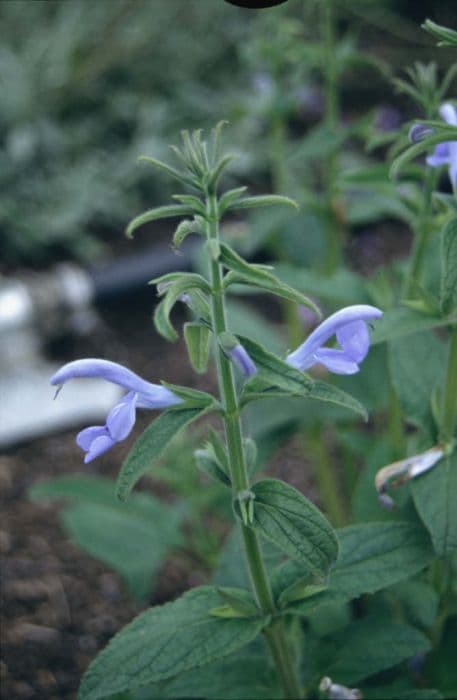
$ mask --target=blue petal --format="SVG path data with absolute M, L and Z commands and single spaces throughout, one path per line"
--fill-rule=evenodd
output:
M 120 364 L 101 359 L 90 358 L 88 359 L 83 359 L 68 363 L 58 370 L 53 376 L 50 381 L 52 385 L 61 385 L 73 378 L 101 378 L 135 392 L 148 394 L 157 388 L 161 388 L 144 380 L 136 374 Z
M 257 373 L 257 369 L 255 364 L 244 347 L 240 343 L 227 352 L 233 363 L 237 366 L 244 375 L 244 376 L 249 377 L 253 376 Z
M 132 392 L 125 397 L 119 404 L 115 405 L 108 415 L 106 423 L 109 434 L 112 439 L 117 442 L 124 440 L 130 433 L 134 425 L 136 417 L 136 410 L 137 394 Z
M 336 374 L 347 375 L 354 374 L 359 371 L 359 366 L 352 358 L 348 357 L 344 351 L 330 348 L 322 348 L 315 352 L 315 361 L 325 366 L 330 371 Z
M 337 339 L 344 351 L 346 356 L 355 362 L 360 363 L 366 356 L 368 352 L 370 343 L 370 338 L 367 324 L 363 321 L 356 321 L 346 325 L 339 329 L 336 334 Z
M 115 443 L 109 435 L 102 435 L 94 439 L 91 445 L 89 450 L 85 456 L 84 461 L 86 464 L 92 461 L 96 458 L 103 454 L 113 447 Z
M 79 447 L 85 451 L 88 451 L 93 441 L 97 438 L 104 435 L 109 436 L 106 426 L 93 426 L 84 429 L 77 434 L 76 438 L 76 442 Z
M 434 151 L 431 155 L 427 156 L 426 161 L 429 166 L 434 167 L 439 167 L 448 164 L 450 159 L 450 153 L 449 142 L 439 143 L 435 148 Z

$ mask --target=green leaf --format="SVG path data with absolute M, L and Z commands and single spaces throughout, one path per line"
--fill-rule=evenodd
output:
M 170 411 L 180 411 L 186 408 L 195 408 L 206 409 L 211 407 L 215 408 L 219 406 L 217 399 L 210 394 L 190 387 L 176 385 L 168 382 L 162 381 L 162 384 L 169 389 L 185 402 L 185 404 L 176 404 L 168 409 Z
M 299 396 L 335 404 L 352 410 L 367 418 L 366 410 L 359 401 L 337 387 L 318 381 L 314 381 L 308 376 L 299 370 L 293 367 L 247 338 L 241 336 L 240 341 L 259 370 L 259 375 L 255 377 L 245 385 L 242 395 L 242 402 L 245 406 L 248 401 L 272 397 L 272 393 L 268 391 L 262 392 L 264 388 L 262 384 L 263 380 L 283 390 L 288 395 Z
M 441 308 L 443 313 L 447 314 L 457 309 L 457 217 L 447 223 L 441 235 L 441 256 L 442 266 L 441 289 Z
M 371 594 L 416 574 L 429 564 L 433 557 L 433 552 L 428 538 L 424 530 L 414 523 L 396 521 L 394 522 L 372 522 L 350 526 L 337 531 L 340 548 L 339 557 L 329 576 L 328 588 L 314 600 L 306 600 L 290 607 L 288 611 L 306 615 L 315 605 L 325 605 L 338 601 L 344 602 L 368 593 Z M 292 581 L 294 576 L 298 579 L 308 572 L 299 570 L 293 562 L 285 564 L 282 574 L 283 580 Z
M 231 481 L 226 472 L 222 469 L 215 456 L 211 445 L 205 449 L 200 449 L 195 451 L 194 455 L 199 469 L 229 488 L 231 488 Z
M 197 180 L 182 173 L 178 171 L 172 167 L 152 157 L 148 156 L 140 156 L 139 160 L 149 163 L 161 170 L 175 179 L 183 183 L 193 187 L 198 187 L 198 182 Z
M 422 633 L 410 626 L 386 620 L 376 620 L 371 617 L 355 622 L 334 637 L 332 645 L 335 649 L 335 653 L 331 662 L 325 669 L 326 674 L 344 684 L 355 684 L 368 677 L 399 664 L 403 661 L 421 653 L 429 652 L 430 642 Z
M 386 590 L 387 597 L 391 598 L 394 608 L 398 608 L 399 602 L 403 608 L 407 621 L 416 626 L 420 626 L 427 630 L 431 628 L 436 618 L 438 612 L 439 602 L 439 598 L 438 594 L 431 584 L 417 580 L 410 580 L 401 582 Z
M 282 481 L 271 479 L 265 479 L 253 485 L 251 490 L 255 494 L 253 527 L 258 530 L 269 540 L 293 558 L 307 566 L 314 575 L 326 576 L 331 565 L 336 559 L 338 552 L 338 544 L 336 536 L 330 524 L 321 512 L 296 489 Z
M 173 236 L 172 242 L 174 248 L 178 248 L 189 234 L 195 233 L 201 235 L 205 234 L 202 226 L 200 218 L 197 217 L 191 220 L 182 220 L 177 227 Z
M 206 217 L 206 210 L 203 202 L 197 197 L 193 195 L 183 194 L 174 194 L 172 198 L 184 205 L 190 208 L 194 213 L 194 214 L 204 218 Z
M 219 604 L 220 597 L 216 589 L 208 586 L 191 589 L 177 600 L 151 609 L 141 614 L 119 632 L 92 663 L 83 678 L 79 694 L 79 700 L 98 700 L 123 691 L 137 689 L 169 678 L 221 659 L 247 644 L 259 634 L 265 623 L 265 618 L 219 619 L 208 612 Z
M 448 319 L 434 315 L 424 313 L 406 308 L 395 308 L 386 311 L 382 318 L 378 319 L 371 335 L 371 343 L 376 344 L 404 336 L 442 326 L 448 325 L 454 319 Z
M 220 198 L 218 204 L 218 208 L 220 216 L 222 216 L 228 208 L 238 200 L 245 191 L 246 191 L 247 187 L 241 187 L 226 191 Z
M 266 350 L 261 346 L 253 341 L 245 337 L 240 337 L 240 341 L 258 368 L 260 377 L 271 385 L 276 386 L 293 395 L 304 396 L 308 396 L 314 383 L 312 379 L 299 370 L 293 367 Z M 245 385 L 244 389 L 247 396 L 249 391 L 255 391 L 258 386 L 258 378 L 256 376 Z
M 259 616 L 259 611 L 252 593 L 245 589 L 229 587 L 218 587 L 217 591 L 225 603 L 241 616 L 248 617 Z
M 124 461 L 118 476 L 116 487 L 116 495 L 121 501 L 125 501 L 130 491 L 141 476 L 146 473 L 160 456 L 168 444 L 179 431 L 206 411 L 206 407 L 192 408 L 183 407 L 179 410 L 168 410 L 155 419 L 138 439 Z
M 361 415 L 366 421 L 368 418 L 368 413 L 364 406 L 356 399 L 349 394 L 335 386 L 321 381 L 315 381 L 309 393 L 308 398 L 331 403 L 351 410 Z
M 457 48 L 457 31 L 447 27 L 438 24 L 429 19 L 427 19 L 421 26 L 438 40 L 438 46 L 443 47 L 450 47 Z
M 134 231 L 141 226 L 150 222 L 166 218 L 177 217 L 192 215 L 196 212 L 190 206 L 174 204 L 155 208 L 147 211 L 136 217 L 130 222 L 126 230 L 126 234 L 128 237 L 132 237 Z
M 156 693 L 152 692 L 144 696 L 141 700 L 162 700 L 170 698 L 193 698 L 209 700 L 247 700 L 269 700 L 280 696 L 281 692 L 279 689 L 277 679 L 265 656 L 251 653 L 246 649 L 241 653 L 233 654 L 226 659 L 189 671 L 167 682 L 161 684 Z
M 227 154 L 220 159 L 216 164 L 209 175 L 208 179 L 207 184 L 209 188 L 215 188 L 224 170 L 229 164 L 236 156 L 232 154 Z
M 225 288 L 234 283 L 248 284 L 260 288 L 299 304 L 304 305 L 311 309 L 320 317 L 321 313 L 317 306 L 307 297 L 278 279 L 273 273 L 260 266 L 247 263 L 247 262 L 225 243 L 221 243 L 220 247 L 221 253 L 221 259 L 225 266 L 231 271 L 226 277 L 224 281 Z
M 370 301 L 362 278 L 351 271 L 346 269 L 338 269 L 330 276 L 325 276 L 312 269 L 308 269 L 287 263 L 280 263 L 275 266 L 275 272 L 281 280 L 305 293 L 316 297 L 327 302 L 336 303 L 339 307 L 352 304 L 370 303 Z
M 153 578 L 169 551 L 182 543 L 179 531 L 180 517 L 176 508 L 162 502 L 148 494 L 134 494 L 128 504 L 121 504 L 114 498 L 112 481 L 101 477 L 77 476 L 66 476 L 37 484 L 28 492 L 33 500 L 65 499 L 76 505 L 65 508 L 62 516 L 65 527 L 73 540 L 83 549 L 115 570 L 124 578 L 131 593 L 136 599 L 141 600 L 147 596 L 153 585 Z
M 164 294 L 164 299 L 157 305 L 154 315 L 154 321 L 157 331 L 170 342 L 174 342 L 178 337 L 176 332 L 169 319 L 170 314 L 174 306 L 183 294 L 187 294 L 191 290 L 207 292 L 209 288 L 208 284 L 204 278 L 197 274 L 193 273 L 170 273 L 153 281 L 153 283 L 158 284 L 159 294 Z
M 227 315 L 230 320 L 230 329 L 236 336 L 248 336 L 265 347 L 271 352 L 278 354 L 283 353 L 286 349 L 286 344 L 284 339 L 281 334 L 281 329 L 273 323 L 269 321 L 255 309 L 247 304 L 245 301 L 241 302 L 234 300 L 233 297 L 227 299 Z
M 452 454 L 444 458 L 432 469 L 414 480 L 411 485 L 415 506 L 422 520 L 430 533 L 435 551 L 438 556 L 450 556 L 457 548 L 457 508 L 456 504 L 457 484 L 457 449 Z
M 434 433 L 434 424 L 430 400 L 433 393 L 444 377 L 446 362 L 446 345 L 434 335 L 428 332 L 414 334 L 410 336 L 397 338 L 389 343 L 389 365 L 392 382 L 407 420 L 416 426 L 424 429 L 428 435 Z
M 439 129 L 437 133 L 433 133 L 422 140 L 422 141 L 411 146 L 395 159 L 390 169 L 390 176 L 392 179 L 396 178 L 406 163 L 407 163 L 419 155 L 423 154 L 430 148 L 444 142 L 457 140 L 457 127 L 446 125 Z M 435 131 L 438 129 L 435 126 Z
M 298 210 L 298 205 L 293 199 L 280 195 L 269 194 L 271 195 L 262 195 L 240 198 L 232 202 L 226 207 L 226 211 L 233 210 L 248 209 L 274 205 L 284 205 L 291 206 Z
M 208 327 L 199 323 L 188 323 L 184 323 L 184 336 L 191 364 L 197 373 L 204 373 L 207 368 L 209 357 L 210 342 L 211 332 Z

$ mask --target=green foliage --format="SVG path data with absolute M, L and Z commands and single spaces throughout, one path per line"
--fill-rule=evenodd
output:
M 372 343 L 375 344 L 391 340 L 423 331 L 429 330 L 443 326 L 448 325 L 450 321 L 445 318 L 429 313 L 425 313 L 411 309 L 397 307 L 385 312 L 383 316 L 377 323 L 372 335 Z
M 457 308 L 457 217 L 447 223 L 441 234 L 441 254 L 442 266 L 441 289 L 441 308 L 444 314 L 448 314 Z
M 186 323 L 184 326 L 184 337 L 190 361 L 195 371 L 200 374 L 206 371 L 209 358 L 209 354 L 211 334 L 210 330 L 206 326 L 199 323 Z
M 384 670 L 395 666 L 417 654 L 426 653 L 430 648 L 430 642 L 424 635 L 413 627 L 388 620 L 376 620 L 369 617 L 361 621 L 355 621 L 332 639 L 331 644 L 334 654 L 329 666 L 325 665 L 326 673 L 344 683 L 355 684 Z
M 258 635 L 265 623 L 263 618 L 241 618 L 223 619 L 210 615 L 210 610 L 220 604 L 220 597 L 216 589 L 208 586 L 190 590 L 177 600 L 151 609 L 141 614 L 119 632 L 91 664 L 83 679 L 79 694 L 80 700 L 98 700 L 123 691 L 147 686 L 221 659 L 247 644 Z
M 443 458 L 433 469 L 414 480 L 412 484 L 412 491 L 415 504 L 419 514 L 430 534 L 437 556 L 449 556 L 457 550 L 457 509 L 455 503 L 455 495 L 457 491 L 457 450 Z
M 29 492 L 32 500 L 46 500 L 63 499 L 70 502 L 63 510 L 62 517 L 65 528 L 74 542 L 90 554 L 116 570 L 124 579 L 133 597 L 139 600 L 146 598 L 154 584 L 154 577 L 168 553 L 181 544 L 182 540 L 179 530 L 181 515 L 174 505 L 163 503 L 155 497 L 145 494 L 134 494 L 128 504 L 121 504 L 114 498 L 113 481 L 99 477 L 73 476 L 57 478 L 37 484 Z
M 338 551 L 337 539 L 331 526 L 321 512 L 297 490 L 284 482 L 273 479 L 267 479 L 258 482 L 251 487 L 255 497 L 254 504 L 254 515 L 252 526 L 291 557 L 308 567 L 314 575 L 325 577 L 332 563 L 336 560 Z
M 204 413 L 207 406 L 189 408 L 183 407 L 173 410 L 168 410 L 153 421 L 136 442 L 123 463 L 117 479 L 116 494 L 121 501 L 125 501 L 134 485 L 145 472 L 151 468 L 155 460 L 159 458 L 169 443 L 178 432 L 188 424 Z

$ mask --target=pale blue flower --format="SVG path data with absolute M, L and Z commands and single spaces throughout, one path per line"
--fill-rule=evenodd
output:
M 232 348 L 226 351 L 230 359 L 246 377 L 251 377 L 255 375 L 257 371 L 256 366 L 251 358 L 245 349 L 241 344 L 237 344 Z
M 440 143 L 436 146 L 434 152 L 428 156 L 426 160 L 428 165 L 432 167 L 438 167 L 445 165 L 449 165 L 449 177 L 454 188 L 457 187 L 457 140 Z M 455 106 L 449 103 L 445 103 L 440 108 L 440 114 L 444 121 L 453 126 L 457 126 L 457 110 Z
M 367 355 L 370 343 L 369 331 L 366 322 L 382 317 L 382 311 L 375 307 L 368 305 L 355 305 L 341 309 L 323 321 L 295 351 L 288 355 L 286 359 L 287 363 L 303 371 L 317 364 L 322 364 L 330 371 L 337 374 L 353 374 L 359 371 L 359 365 Z M 330 348 L 324 347 L 325 343 L 331 339 L 334 334 L 341 348 Z
M 55 373 L 50 381 L 52 385 L 59 387 L 58 391 L 68 380 L 76 378 L 101 378 L 118 385 L 128 390 L 120 402 L 113 407 L 108 415 L 104 426 L 94 426 L 84 429 L 77 435 L 76 442 L 86 453 L 84 462 L 87 463 L 106 452 L 118 442 L 123 441 L 130 433 L 134 425 L 136 417 L 136 408 L 159 409 L 168 407 L 183 401 L 165 387 L 147 382 L 133 372 L 119 364 L 101 359 L 83 359 L 66 364 Z

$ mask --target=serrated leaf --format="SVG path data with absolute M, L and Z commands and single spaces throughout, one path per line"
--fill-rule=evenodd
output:
M 441 298 L 440 300 L 442 312 L 446 314 L 457 308 L 457 217 L 448 222 L 441 234 L 441 264 L 442 268 L 441 279 Z
M 114 694 L 147 686 L 221 659 L 247 644 L 259 634 L 265 623 L 263 618 L 220 619 L 209 614 L 210 610 L 218 605 L 220 598 L 215 588 L 206 586 L 190 590 L 177 600 L 151 609 L 141 614 L 119 632 L 92 663 L 83 678 L 79 694 L 79 700 L 100 700 Z
M 433 552 L 425 530 L 415 523 L 396 522 L 372 522 L 355 525 L 337 530 L 340 548 L 338 560 L 330 573 L 327 590 L 313 600 L 301 602 L 290 607 L 289 611 L 305 615 L 316 605 L 326 605 L 337 601 L 344 602 L 358 597 L 363 594 L 371 594 L 416 574 L 429 564 L 433 557 Z M 300 570 L 294 562 L 284 564 L 281 574 L 283 582 L 292 581 L 309 572 Z
M 184 323 L 184 337 L 188 352 L 190 361 L 193 367 L 197 373 L 204 373 L 207 368 L 209 357 L 210 341 L 211 333 L 210 329 L 205 326 L 198 323 Z
M 136 229 L 145 224 L 153 221 L 168 218 L 186 216 L 194 214 L 194 210 L 190 207 L 186 205 L 166 205 L 149 210 L 134 218 L 128 225 L 126 231 L 126 236 L 131 237 Z
M 179 529 L 180 518 L 176 509 L 147 494 L 134 494 L 128 504 L 120 504 L 114 497 L 112 480 L 99 477 L 80 476 L 63 477 L 40 483 L 30 490 L 30 496 L 35 500 L 63 498 L 76 505 L 65 508 L 62 516 L 65 527 L 73 540 L 83 549 L 117 571 L 125 580 L 133 596 L 139 600 L 144 599 L 152 589 L 154 576 L 170 549 L 181 544 Z
M 206 411 L 207 407 L 189 408 L 184 407 L 179 410 L 168 410 L 155 419 L 137 440 L 121 467 L 116 484 L 116 496 L 122 501 L 126 500 L 131 490 L 140 477 L 152 466 L 155 460 L 159 458 L 168 444 L 179 431 Z
M 325 577 L 338 554 L 338 544 L 336 536 L 330 524 L 322 513 L 296 489 L 284 482 L 274 479 L 265 479 L 254 484 L 251 489 L 255 495 L 253 527 L 291 557 L 307 566 L 312 573 Z
M 437 556 L 449 556 L 457 550 L 457 504 L 456 500 L 457 488 L 457 449 L 452 454 L 442 459 L 435 468 L 415 479 L 411 485 L 415 506 L 431 536 L 434 548 Z
M 420 632 L 411 626 L 386 620 L 376 620 L 372 618 L 354 622 L 337 635 L 335 640 L 336 652 L 330 665 L 326 666 L 325 671 L 329 676 L 344 684 L 355 684 L 370 676 L 397 665 L 403 661 L 418 654 L 427 652 L 430 648 L 430 641 Z
M 252 285 L 299 304 L 301 304 L 311 309 L 320 317 L 321 313 L 317 306 L 306 296 L 283 282 L 271 272 L 259 266 L 248 263 L 225 243 L 221 243 L 221 260 L 226 267 L 231 271 L 226 277 L 224 281 L 224 286 L 227 287 L 231 284 L 245 284 Z
M 269 194 L 271 195 L 263 195 L 240 198 L 231 203 L 225 210 L 233 210 L 248 209 L 274 205 L 282 205 L 291 206 L 296 209 L 299 208 L 297 203 L 293 199 L 280 195 Z

